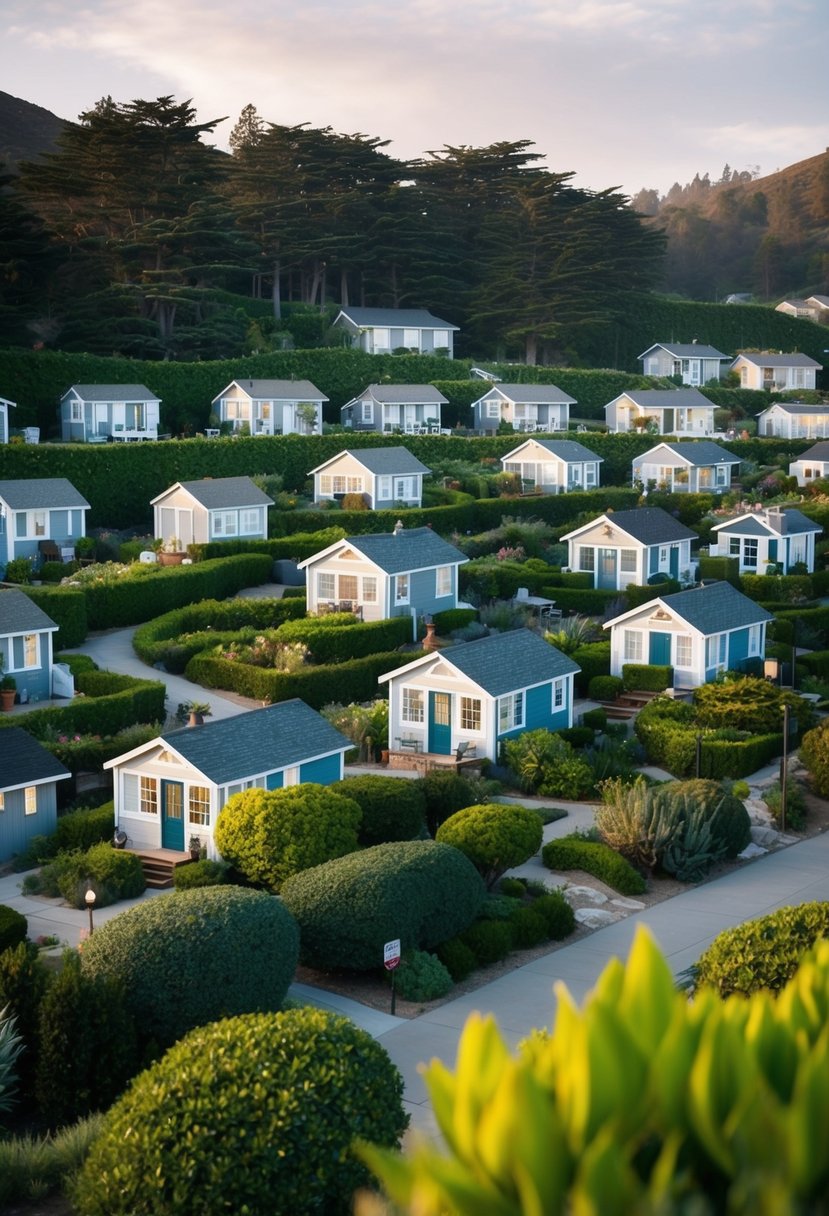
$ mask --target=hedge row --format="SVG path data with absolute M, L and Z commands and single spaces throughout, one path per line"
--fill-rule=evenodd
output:
M 717 780 L 726 777 L 736 779 L 751 775 L 782 753 L 783 738 L 779 733 L 755 735 L 747 739 L 719 738 L 703 734 L 693 720 L 693 708 L 685 703 L 659 700 L 654 702 L 637 716 L 634 731 L 645 749 L 649 762 L 665 768 L 678 777 L 694 775 L 696 767 L 697 740 L 700 735 L 700 777 Z
M 549 841 L 542 849 L 542 862 L 550 871 L 561 872 L 580 870 L 599 879 L 623 895 L 632 896 L 645 892 L 646 886 L 644 878 L 628 861 L 613 849 L 603 843 L 574 836 L 569 836 Z
M 81 588 L 63 587 L 47 588 L 21 585 L 20 589 L 60 627 L 53 638 L 53 646 L 55 650 L 77 647 L 83 643 L 89 631 L 86 596 Z
M 600 642 L 588 643 L 577 648 L 570 657 L 579 665 L 580 671 L 575 674 L 575 685 L 579 694 L 583 696 L 587 694 L 591 681 L 597 676 L 608 676 L 610 672 L 611 644 L 609 640 Z
M 629 663 L 623 665 L 622 672 L 623 690 L 628 691 L 638 690 L 643 691 L 662 692 L 673 685 L 673 670 L 671 666 L 647 664 L 635 664 Z
M 744 575 L 740 577 L 739 588 L 747 597 L 757 602 L 794 603 L 804 600 L 811 600 L 814 594 L 811 577 L 807 575 Z
M 307 646 L 314 661 L 320 664 L 341 664 L 353 659 L 365 658 L 380 653 L 387 653 L 412 641 L 412 621 L 405 616 L 358 624 L 354 618 L 333 628 L 324 617 L 292 620 L 280 626 L 276 632 L 276 640 L 286 643 L 302 643 Z
M 79 674 L 76 678 L 76 692 L 85 694 L 74 698 L 65 706 L 52 706 L 7 716 L 0 716 L 0 728 L 11 726 L 21 727 L 37 739 L 48 739 L 54 734 L 90 734 L 111 735 L 136 724 L 163 722 L 165 718 L 166 687 L 163 683 L 107 672 L 94 671 Z
M 287 537 L 282 536 L 261 540 L 229 540 L 206 543 L 196 546 L 199 556 L 203 560 L 250 552 L 266 553 L 274 560 L 287 560 L 300 561 L 312 556 L 345 536 L 345 529 L 341 526 L 328 526 L 330 518 L 323 517 L 321 529 L 305 533 L 294 533 Z
M 420 651 L 401 656 L 398 652 L 374 655 L 334 665 L 314 667 L 309 666 L 292 673 L 285 673 L 228 660 L 209 654 L 200 654 L 190 660 L 184 673 L 188 679 L 204 687 L 229 690 L 262 702 L 273 703 L 298 697 L 317 710 L 330 703 L 347 703 L 371 700 L 378 696 L 377 680 L 379 676 L 422 656 Z
M 817 940 L 829 936 L 829 902 L 813 902 L 785 908 L 721 932 L 698 960 L 694 968 L 696 985 L 714 987 L 722 997 L 737 993 L 748 994 L 764 988 L 777 993 L 793 976 L 804 956 Z
M 278 599 L 262 598 L 241 599 L 226 600 L 206 599 L 155 617 L 136 629 L 133 640 L 134 650 L 144 662 L 152 666 L 161 661 L 168 672 L 183 672 L 190 658 L 205 649 L 208 639 L 203 636 L 206 632 L 215 633 L 217 641 L 244 628 L 267 629 L 278 627 L 286 621 L 304 617 L 305 603 L 299 598 Z

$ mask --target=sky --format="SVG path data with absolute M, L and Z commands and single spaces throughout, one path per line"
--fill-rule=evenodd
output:
M 209 140 L 223 149 L 244 105 L 252 102 L 263 121 L 289 125 L 303 123 L 388 139 L 390 154 L 407 159 L 450 145 L 484 146 L 502 140 L 531 140 L 554 172 L 574 172 L 573 183 L 594 190 L 617 188 L 631 196 L 644 187 L 664 192 L 707 172 L 717 181 L 725 164 L 764 175 L 823 152 L 829 143 L 829 4 L 824 0 L 398 0 L 397 4 L 372 0 L 141 0 L 0 0 L 4 91 L 73 120 L 107 94 L 120 103 L 172 94 L 176 101 L 191 100 L 201 123 L 226 117 Z

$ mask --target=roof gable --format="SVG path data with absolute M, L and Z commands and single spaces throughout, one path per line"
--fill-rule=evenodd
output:
M 428 474 L 432 471 L 404 447 L 398 446 L 383 448 L 345 449 L 310 471 L 310 475 L 320 473 L 347 455 L 373 475 L 399 475 Z
M 293 401 L 327 402 L 328 398 L 308 379 L 294 380 L 260 379 L 240 379 L 231 381 L 212 401 L 216 402 L 227 395 L 229 390 L 235 388 L 246 396 L 254 400 Z
M 695 387 L 670 389 L 628 389 L 613 399 L 604 409 L 608 409 L 625 397 L 644 410 L 654 409 L 658 410 L 693 407 L 714 409 L 714 404 Z
M 349 306 L 340 310 L 335 320 L 335 325 L 341 316 L 360 327 L 373 327 L 437 329 L 446 329 L 457 331 L 459 327 L 441 319 L 424 309 L 395 309 Z
M 726 360 L 730 357 L 711 346 L 693 342 L 691 343 L 655 343 L 644 352 L 637 357 L 641 360 L 645 358 L 650 352 L 659 349 L 664 350 L 674 358 L 692 358 Z
M 689 466 L 702 467 L 725 464 L 741 464 L 740 459 L 715 443 L 703 439 L 689 442 L 667 442 L 661 443 L 634 459 L 632 464 L 650 463 L 663 448 L 673 453 Z
M 57 631 L 58 625 L 22 591 L 11 589 L 2 589 L 0 593 L 0 636 L 7 636 L 24 633 L 50 631 Z
M 579 665 L 545 641 L 537 634 L 525 628 L 467 643 L 462 643 L 440 651 L 440 658 L 491 696 L 501 696 L 579 671 Z
M 160 403 L 160 399 L 143 384 L 78 384 L 73 386 L 61 397 L 62 401 L 73 394 L 83 401 L 102 403 L 123 402 Z
M 0 730 L 0 790 L 6 791 L 32 784 L 40 784 L 50 780 L 63 780 L 71 775 L 68 769 L 50 752 L 24 730 L 18 727 L 8 727 Z
M 603 462 L 604 458 L 591 451 L 576 441 L 566 440 L 548 440 L 531 438 L 527 440 L 501 457 L 502 464 L 514 458 L 526 449 L 538 448 L 542 449 L 541 460 L 545 451 L 554 458 L 565 463 Z
M 152 506 L 167 497 L 179 487 L 191 496 L 195 501 L 208 510 L 217 509 L 229 509 L 273 505 L 273 501 L 247 476 L 241 476 L 182 482 L 176 483 L 150 502 Z
M 697 534 L 688 528 L 663 509 L 649 507 L 605 513 L 579 528 L 563 536 L 563 540 L 570 539 L 603 523 L 608 530 L 608 542 L 612 543 L 613 537 L 617 531 L 639 543 L 646 546 L 697 539 Z
M 32 478 L 0 481 L 0 497 L 12 510 L 53 509 L 89 509 L 90 505 L 75 487 L 66 478 Z
M 498 399 L 517 404 L 576 404 L 576 400 L 555 385 L 507 383 L 498 382 L 490 387 L 473 405 L 478 405 L 478 401 Z

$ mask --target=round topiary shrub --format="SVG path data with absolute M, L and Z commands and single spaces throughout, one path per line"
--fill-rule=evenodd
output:
M 285 882 L 280 896 L 300 926 L 302 962 L 317 968 L 339 967 L 357 971 L 371 970 L 382 965 L 384 942 L 399 938 L 403 950 L 430 949 L 465 929 L 474 919 L 485 897 L 484 883 L 467 857 L 449 845 L 423 840 L 378 845 L 300 873 Z
M 358 846 L 357 834 L 362 812 L 356 802 L 321 785 L 306 783 L 272 791 L 252 789 L 231 797 L 218 816 L 214 836 L 215 843 L 223 857 L 252 883 L 277 890 L 289 876 L 356 850 Z
M 402 1079 L 382 1046 L 345 1017 L 310 1008 L 234 1017 L 194 1030 L 144 1073 L 108 1112 L 74 1188 L 74 1208 L 88 1216 L 202 1216 L 206 1213 L 230 1212 L 264 1216 L 274 1213 L 344 1215 L 352 1211 L 352 1193 L 369 1182 L 368 1173 L 350 1150 L 354 1138 L 389 1147 L 397 1145 L 408 1123 L 402 1107 Z
M 799 751 L 800 758 L 810 774 L 815 791 L 822 796 L 829 796 L 829 719 L 825 719 L 817 726 L 806 733 L 803 737 Z
M 792 907 L 786 907 L 770 914 L 744 923 L 719 934 L 695 964 L 694 971 L 696 985 L 716 987 L 722 997 L 737 993 L 747 994 L 763 989 L 779 991 L 795 973 L 804 955 L 818 939 L 829 935 L 829 902 L 811 902 Z
M 419 782 L 381 775 L 350 776 L 328 788 L 355 801 L 361 807 L 362 819 L 358 830 L 359 842 L 368 845 L 416 838 L 424 827 L 426 799 Z
M 540 896 L 533 901 L 532 910 L 544 920 L 548 937 L 552 940 L 560 941 L 575 931 L 575 915 L 573 909 L 560 891 L 551 891 L 547 894 Z
M 13 949 L 27 938 L 27 918 L 17 910 L 5 905 L 0 905 L 0 954 L 7 949 Z
M 453 987 L 453 979 L 445 964 L 434 954 L 428 952 L 415 950 L 404 955 L 399 966 L 395 972 L 395 985 L 397 993 L 402 999 L 414 1002 L 421 1002 L 434 1000 L 446 995 Z
M 298 928 L 281 901 L 268 894 L 227 885 L 177 892 L 140 903 L 98 927 L 84 946 L 82 957 L 84 973 L 120 978 L 141 1035 L 165 1048 L 195 1026 L 231 1015 L 279 1008 L 293 978 L 298 956 Z
M 461 940 L 471 951 L 480 966 L 488 966 L 505 958 L 513 947 L 513 936 L 509 921 L 501 920 L 477 921 L 462 933 Z
M 512 931 L 513 945 L 515 949 L 529 949 L 548 939 L 547 927 L 545 920 L 536 910 L 534 904 L 518 906 L 513 912 L 510 918 L 510 926 Z
M 524 863 L 542 847 L 543 829 L 541 819 L 534 810 L 513 804 L 490 803 L 466 807 L 449 818 L 438 829 L 436 840 L 456 847 L 467 856 L 482 876 L 488 888 L 492 887 L 506 871 Z
M 657 790 L 655 797 L 680 805 L 686 799 L 686 805 L 702 807 L 705 818 L 710 820 L 711 837 L 715 844 L 724 846 L 726 858 L 733 859 L 747 846 L 751 839 L 751 823 L 749 815 L 741 799 L 725 791 L 719 782 L 706 779 L 691 779 L 669 783 Z

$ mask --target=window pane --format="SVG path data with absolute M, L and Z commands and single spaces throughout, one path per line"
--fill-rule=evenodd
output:
M 481 702 L 478 698 L 461 697 L 461 728 L 464 730 L 479 731 L 481 723 Z
M 140 799 L 139 808 L 142 813 L 153 814 L 157 814 L 158 806 L 157 783 L 155 778 L 142 776 L 140 779 Z
M 210 819 L 210 797 L 208 787 L 191 786 L 189 792 L 189 820 L 193 823 L 209 827 Z
M 404 687 L 402 691 L 402 705 L 401 712 L 402 720 L 411 723 L 422 723 L 424 719 L 424 690 Z

